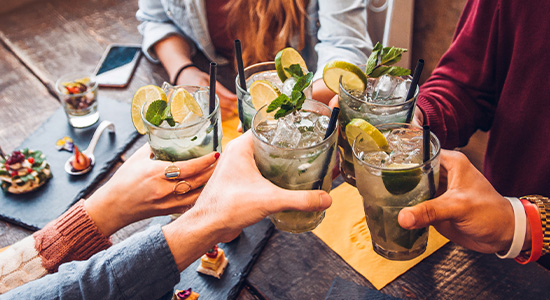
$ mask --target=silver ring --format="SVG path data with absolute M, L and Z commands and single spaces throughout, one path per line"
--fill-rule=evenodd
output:
M 165 177 L 169 180 L 176 179 L 180 176 L 180 168 L 173 164 L 171 164 L 165 168 L 164 173 Z
M 186 181 L 185 180 L 181 180 L 174 185 L 173 189 L 173 193 L 176 195 L 180 195 L 185 194 L 190 191 L 192 190 L 192 188 L 190 184 Z M 184 188 L 180 187 L 183 183 L 185 186 Z

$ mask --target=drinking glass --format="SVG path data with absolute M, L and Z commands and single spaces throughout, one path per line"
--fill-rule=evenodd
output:
M 257 167 L 263 176 L 279 187 L 292 190 L 313 190 L 320 189 L 330 192 L 332 180 L 332 169 L 335 163 L 337 134 L 333 132 L 328 138 L 324 138 L 325 132 L 316 132 L 320 142 L 304 147 L 289 148 L 269 143 L 264 136 L 271 134 L 265 130 L 267 124 L 275 123 L 273 115 L 266 112 L 267 106 L 263 106 L 256 114 L 253 119 L 254 147 L 254 155 Z M 294 233 L 299 233 L 312 230 L 319 225 L 325 216 L 325 211 L 311 212 L 288 210 L 271 215 L 270 218 L 278 229 Z M 329 107 L 317 101 L 307 99 L 303 105 L 301 117 L 306 119 L 308 114 L 330 117 L 331 111 Z M 301 139 L 307 136 L 311 137 L 313 129 L 306 133 L 302 133 Z
M 338 100 L 340 111 L 338 118 L 339 124 L 338 128 L 339 134 L 338 142 L 340 157 L 340 171 L 345 181 L 354 186 L 356 185 L 352 150 L 350 144 L 354 141 L 348 141 L 345 132 L 345 128 L 350 121 L 354 119 L 363 119 L 375 126 L 380 124 L 389 123 L 404 123 L 407 117 L 407 113 L 412 109 L 415 104 L 418 93 L 418 88 L 414 97 L 398 103 L 386 104 L 368 102 L 366 99 L 368 92 L 371 92 L 372 87 L 377 79 L 369 78 L 369 82 L 367 90 L 361 91 L 351 89 L 344 83 L 340 79 L 340 91 Z M 398 77 L 398 80 L 411 79 L 410 75 L 405 77 Z
M 255 107 L 252 101 L 248 89 L 253 82 L 259 80 L 266 80 L 270 82 L 281 91 L 283 90 L 283 84 L 277 74 L 275 64 L 272 60 L 271 62 L 263 62 L 252 65 L 244 69 L 244 76 L 246 80 L 247 87 L 241 87 L 240 82 L 239 75 L 236 76 L 236 90 L 238 102 L 239 114 L 239 118 L 242 124 L 243 132 L 246 132 L 251 126 L 252 120 L 257 111 L 261 107 Z M 312 97 L 312 89 L 311 85 L 304 90 L 307 99 Z
M 440 154 L 440 143 L 434 134 L 430 134 L 430 159 L 423 163 L 422 158 L 422 128 L 408 124 L 392 123 L 376 126 L 384 135 L 388 136 L 389 144 L 392 153 L 387 156 L 380 152 L 374 151 L 363 151 L 363 145 L 362 134 L 358 136 L 354 142 L 353 148 L 354 162 L 358 189 L 362 197 L 367 223 L 371 236 L 374 251 L 385 258 L 392 260 L 407 260 L 417 257 L 425 251 L 428 239 L 428 232 L 427 228 L 408 230 L 402 228 L 398 222 L 398 215 L 400 210 L 405 207 L 413 206 L 431 198 L 439 183 Z
M 214 151 L 221 152 L 222 129 L 218 97 L 215 98 L 215 109 L 209 114 L 209 99 L 210 93 L 208 87 L 194 86 L 178 86 L 174 87 L 166 83 L 162 86 L 167 95 L 171 95 L 173 90 L 177 88 L 184 88 L 192 95 L 202 109 L 203 117 L 194 118 L 188 122 L 183 122 L 172 127 L 164 123 L 159 126 L 154 125 L 145 119 L 146 110 L 146 106 L 142 107 L 141 116 L 147 130 L 148 141 L 152 149 L 155 159 L 170 161 L 182 161 L 203 156 Z
M 99 118 L 97 95 L 98 84 L 94 75 L 86 73 L 73 73 L 62 76 L 58 79 L 55 85 L 55 89 L 62 104 L 70 125 L 76 128 L 82 128 L 90 126 L 97 122 Z

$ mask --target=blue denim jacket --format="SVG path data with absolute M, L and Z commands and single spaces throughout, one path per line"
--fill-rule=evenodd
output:
M 58 272 L 28 283 L 0 296 L 0 300 L 15 299 L 136 299 L 158 299 L 162 297 L 168 297 L 176 283 L 180 281 L 180 275 L 173 257 L 160 226 L 153 226 L 143 232 L 135 234 L 126 240 L 92 256 L 89 260 L 72 262 L 61 265 Z
M 367 15 L 366 10 L 367 0 L 310 0 L 308 6 L 308 33 L 309 39 L 306 46 L 302 51 L 302 55 L 311 71 L 321 70 L 314 75 L 314 80 L 322 78 L 322 71 L 326 63 L 332 60 L 344 60 L 356 64 L 365 64 L 372 49 L 372 43 L 367 32 Z M 136 14 L 137 18 L 141 23 L 138 28 L 143 37 L 142 47 L 145 54 L 151 61 L 158 62 L 152 47 L 157 42 L 170 35 L 177 34 L 187 39 L 192 48 L 192 55 L 198 50 L 203 52 L 208 59 L 222 65 L 228 63 L 227 59 L 217 55 L 209 34 L 205 9 L 205 0 L 139 0 L 139 9 Z M 297 37 L 290 45 L 297 48 Z M 250 45 L 242 45 L 246 47 Z

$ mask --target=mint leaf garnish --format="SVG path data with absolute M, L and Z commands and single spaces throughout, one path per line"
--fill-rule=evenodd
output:
M 369 75 L 371 74 L 378 64 L 378 57 L 380 52 L 383 48 L 381 44 L 379 43 L 377 43 L 373 49 L 372 53 L 371 54 L 368 59 L 366 66 L 366 74 Z
M 301 109 L 306 97 L 303 91 L 306 88 L 311 84 L 313 77 L 313 73 L 309 72 L 304 75 L 301 68 L 298 64 L 294 64 L 287 68 L 287 72 L 291 73 L 297 80 L 292 90 L 290 98 L 286 94 L 281 94 L 270 103 L 266 111 L 269 113 L 277 110 L 274 116 L 275 119 L 278 119 L 287 115 L 293 112 Z M 296 67 L 299 68 L 300 72 L 291 69 L 296 69 Z M 301 72 L 302 76 L 296 76 Z
M 289 68 L 284 68 L 286 72 L 288 72 L 292 77 L 299 78 L 303 76 L 304 76 L 304 74 L 302 68 L 299 64 L 293 64 L 288 67 Z
M 400 48 L 394 47 L 387 47 L 382 50 L 380 64 L 389 65 L 391 65 L 398 62 L 402 57 L 402 53 L 407 51 L 407 49 Z
M 162 123 L 163 119 L 164 114 L 165 116 L 165 111 L 167 108 L 167 104 L 165 101 L 161 100 L 154 100 L 149 106 L 146 113 L 145 119 L 152 124 L 156 126 L 158 126 Z
M 281 94 L 270 103 L 266 111 L 269 113 L 275 110 L 281 106 L 284 103 L 291 100 L 285 94 Z
M 411 70 L 409 69 L 396 66 L 392 66 L 389 71 L 388 74 L 394 76 L 407 76 L 411 74 Z
M 405 68 L 394 66 L 390 66 L 400 61 L 402 57 L 402 53 L 407 52 L 407 49 L 395 47 L 384 47 L 379 43 L 377 43 L 374 48 L 367 62 L 365 74 L 369 77 L 375 78 L 387 74 L 394 76 L 405 76 L 410 74 L 410 70 Z
M 309 86 L 313 78 L 313 74 L 314 73 L 310 72 L 304 76 L 297 78 L 297 81 L 294 87 L 293 88 L 293 92 L 294 90 L 302 92 L 303 90 Z

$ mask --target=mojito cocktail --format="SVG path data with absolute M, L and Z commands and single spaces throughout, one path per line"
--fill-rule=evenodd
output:
M 255 160 L 259 170 L 263 176 L 278 186 L 289 190 L 307 190 L 322 189 L 328 192 L 330 190 L 332 181 L 331 172 L 335 162 L 337 135 L 335 131 L 325 140 L 325 135 L 331 113 L 330 108 L 319 102 L 312 100 L 305 100 L 302 109 L 276 120 L 273 115 L 266 112 L 267 107 L 260 108 L 253 120 L 254 150 Z M 317 227 L 324 217 L 324 211 L 318 212 L 289 211 L 274 214 L 269 217 L 278 229 L 295 233 L 309 231 Z
M 222 129 L 219 106 L 219 101 L 217 97 L 215 108 L 211 114 L 209 110 L 209 88 L 197 86 L 172 86 L 166 83 L 162 87 L 167 97 L 167 105 L 161 105 L 162 100 L 158 100 L 152 103 L 145 103 L 141 110 L 142 121 L 145 126 L 149 144 L 156 159 L 168 161 L 182 161 L 203 156 L 214 151 L 221 152 Z M 156 113 L 162 117 L 168 115 L 160 124 L 153 124 L 156 116 L 151 117 L 152 113 L 159 110 L 150 106 L 157 104 L 161 107 L 168 107 L 170 112 Z
M 439 160 L 440 144 L 435 135 L 430 134 L 430 159 L 423 163 L 423 137 L 421 128 L 408 124 L 399 124 L 393 123 L 381 125 L 376 127 L 386 140 L 388 144 L 378 141 L 374 143 L 372 137 L 376 138 L 375 134 L 359 134 L 355 140 L 353 147 L 354 162 L 358 189 L 362 197 L 366 216 L 367 224 L 370 231 L 374 250 L 383 257 L 393 260 L 407 260 L 417 257 L 425 251 L 428 237 L 427 228 L 408 230 L 402 228 L 398 222 L 398 214 L 402 208 L 415 205 L 431 198 L 430 191 L 430 181 L 432 181 L 432 189 L 436 191 L 439 180 Z M 384 145 L 377 149 L 373 144 Z
M 344 82 L 340 81 L 340 90 L 338 100 L 340 109 L 340 113 L 338 118 L 339 124 L 339 139 L 338 143 L 340 150 L 340 170 L 345 181 L 353 185 L 357 184 L 356 183 L 353 161 L 353 154 L 350 146 L 354 141 L 348 141 L 345 132 L 346 126 L 354 119 L 363 119 L 375 126 L 380 124 L 389 123 L 404 123 L 407 117 L 407 113 L 411 110 L 415 103 L 416 96 L 410 99 L 406 99 L 407 93 L 411 83 L 411 77 L 407 76 L 399 77 L 387 75 L 377 78 L 369 78 L 366 90 L 358 90 L 351 88 Z
M 277 70 L 276 61 L 258 63 L 250 66 L 244 69 L 244 76 L 246 80 L 246 87 L 241 87 L 239 76 L 236 77 L 236 90 L 239 107 L 239 115 L 244 133 L 251 127 L 252 119 L 258 110 L 263 106 L 267 104 L 277 97 L 277 94 L 270 94 L 265 92 L 266 88 L 263 88 L 262 85 L 270 85 L 275 88 L 275 93 L 290 94 L 296 82 L 296 78 Z M 308 73 L 302 58 L 291 57 L 298 61 L 287 61 L 279 62 L 285 66 L 290 65 L 295 63 L 302 66 L 303 72 Z M 311 99 L 312 95 L 312 90 L 311 85 L 303 91 L 307 98 Z M 292 53 L 296 51 L 290 48 L 286 48 L 279 53 Z M 253 83 L 259 81 L 263 84 L 253 87 Z M 256 89 L 256 92 L 251 92 L 251 89 Z M 268 86 L 267 89 L 272 90 Z

